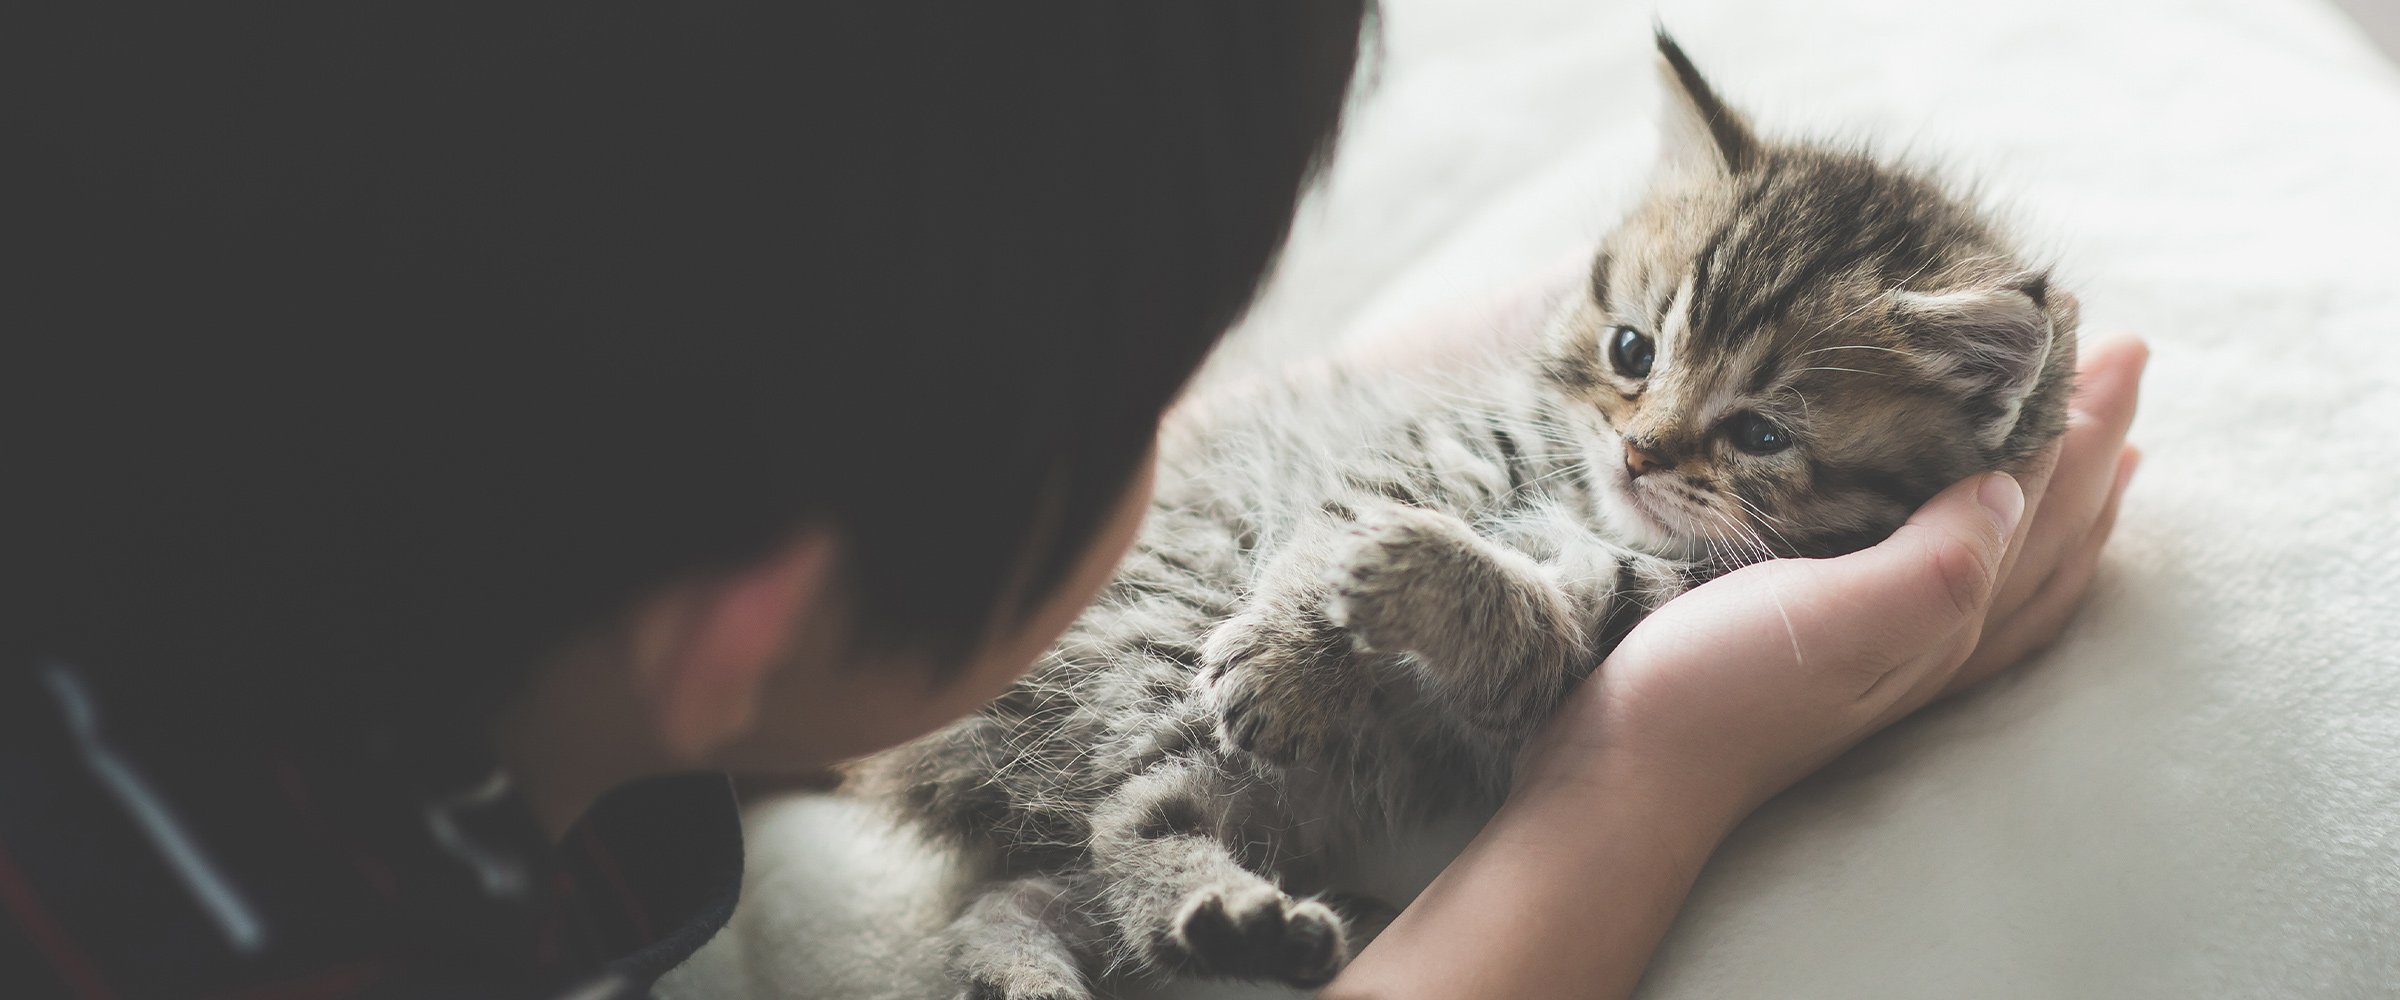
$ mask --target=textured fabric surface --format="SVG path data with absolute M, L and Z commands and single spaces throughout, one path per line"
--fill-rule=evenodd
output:
M 1361 100 L 1327 191 L 1310 206 L 1269 295 L 1221 357 L 1217 378 L 1370 339 L 1577 253 L 1641 183 L 1654 148 L 1647 25 L 1655 12 L 1765 133 L 1867 137 L 1982 182 L 2083 302 L 2086 334 L 2138 329 L 2156 346 L 2135 438 L 2148 453 L 2090 604 L 2059 646 L 2020 672 L 1890 730 L 1755 815 L 1712 862 L 1646 982 L 1645 998 L 2400 997 L 2400 458 L 2400 78 L 2335 11 L 2311 0 L 2078 0 L 1596 3 L 1592 0 L 1388 0 L 1379 80 Z M 946 869 L 837 802 L 788 802 L 753 815 L 753 875 L 735 932 L 682 981 L 686 995 L 940 995 L 913 940 L 935 927 Z M 1385 874 L 1402 887 L 1438 866 L 1447 838 L 1427 835 Z M 1286 990 L 1176 987 L 1174 996 L 1284 996 Z

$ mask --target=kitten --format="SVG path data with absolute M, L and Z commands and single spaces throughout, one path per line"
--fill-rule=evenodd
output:
M 2018 467 L 2061 433 L 2074 351 L 2075 304 L 2017 257 L 1988 221 L 1928 180 L 1852 152 L 1759 140 L 1663 33 L 1657 38 L 1668 109 L 1664 159 L 1645 201 L 1603 244 L 1586 290 L 1556 316 L 1540 349 L 1447 377 L 1345 371 L 1259 386 L 1166 433 L 1150 520 L 1113 584 L 1028 677 L 977 716 L 858 765 L 851 786 L 990 861 L 992 878 L 950 927 L 946 953 L 968 997 L 1086 998 L 1097 976 L 1191 974 L 1324 984 L 1351 956 L 1353 926 L 1326 898 L 1324 858 L 1352 855 L 1406 821 L 1498 801 L 1520 745 L 1648 609 L 1707 578 L 1761 558 L 1837 554 L 1880 541 L 1937 490 L 1980 469 Z

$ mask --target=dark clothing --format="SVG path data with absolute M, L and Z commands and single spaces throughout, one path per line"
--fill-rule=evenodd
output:
M 688 774 L 646 779 L 605 797 L 564 840 L 552 843 L 490 755 L 454 745 L 437 752 L 279 752 L 235 742 L 157 736 L 111 708 L 76 668 L 50 660 L 32 670 L 0 669 L 0 996 L 9 1000 L 196 997 L 307 1000 L 318 998 L 638 998 L 729 919 L 741 880 L 741 835 L 730 784 L 719 774 Z

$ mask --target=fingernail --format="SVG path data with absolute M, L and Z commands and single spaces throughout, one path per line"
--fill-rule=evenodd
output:
M 2025 501 L 2021 486 L 2009 474 L 1996 472 L 1988 475 L 1977 490 L 1977 500 L 1997 519 L 2003 535 L 2012 534 L 2023 513 Z

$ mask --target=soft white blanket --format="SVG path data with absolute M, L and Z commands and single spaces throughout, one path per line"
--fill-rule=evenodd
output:
M 1982 179 L 2060 263 L 2059 279 L 2082 297 L 2087 333 L 2139 329 L 2157 348 L 2135 437 L 2148 454 L 2091 603 L 2060 646 L 2008 678 L 1896 727 L 1762 810 L 1714 858 L 1645 984 L 1645 998 L 2400 997 L 2400 365 L 2400 78 L 2336 12 L 2314 0 L 1847 0 L 1753 5 L 1717 0 L 1641 5 L 1600 0 L 1388 0 L 1379 82 L 1361 99 L 1328 189 L 1308 209 L 1271 293 L 1220 359 L 1219 374 L 1292 361 L 1542 269 L 1590 243 L 1641 181 L 1653 149 L 1647 29 L 1655 12 L 1762 130 L 1867 137 Z M 738 925 L 675 983 L 673 996 L 944 996 L 917 939 L 938 924 L 949 872 L 939 860 L 833 802 L 796 800 L 754 814 L 752 878 Z M 1422 878 L 1441 858 L 1443 835 L 1429 835 L 1393 878 Z M 1178 996 L 1283 996 L 1283 991 L 1179 988 Z

